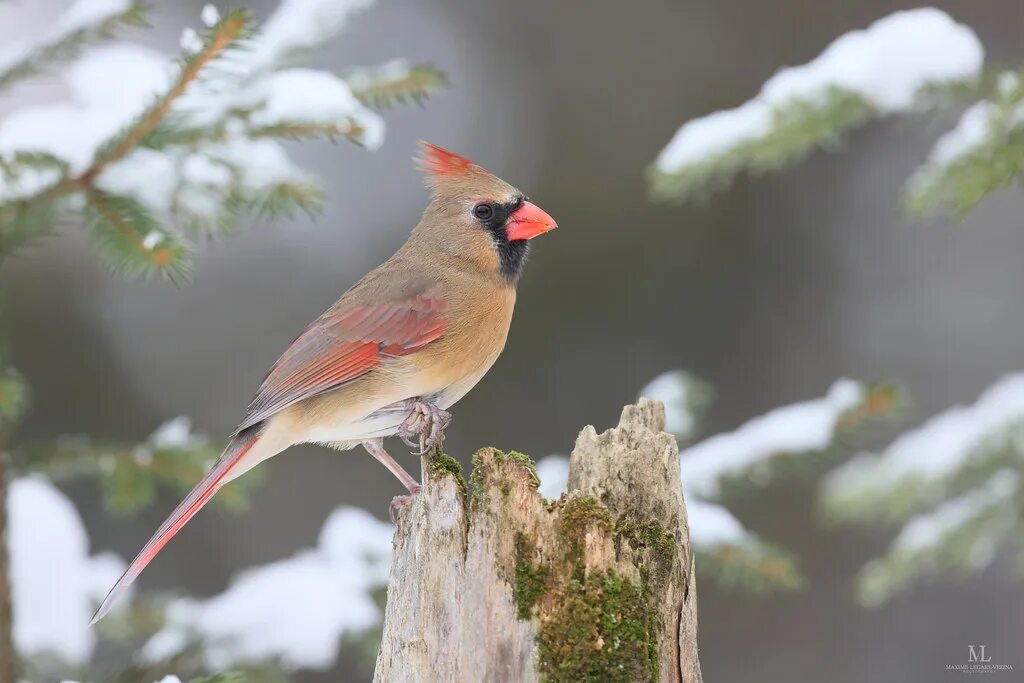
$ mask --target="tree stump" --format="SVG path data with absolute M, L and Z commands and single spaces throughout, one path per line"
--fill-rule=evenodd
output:
M 658 681 L 701 683 L 696 641 L 696 591 L 685 508 L 681 492 L 678 449 L 675 439 L 664 431 L 664 408 L 659 402 L 643 399 L 624 409 L 618 427 L 599 434 L 590 425 L 580 433 L 570 459 L 568 492 L 556 501 L 546 501 L 538 492 L 537 472 L 528 456 L 485 448 L 476 453 L 468 488 L 457 462 L 441 453 L 424 459 L 424 490 L 398 513 L 383 635 L 373 680 L 380 682 L 525 681 Z

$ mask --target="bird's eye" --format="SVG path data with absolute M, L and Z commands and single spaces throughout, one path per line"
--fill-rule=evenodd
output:
M 483 203 L 475 206 L 473 212 L 476 218 L 482 221 L 486 221 L 492 218 L 494 214 L 494 208 L 489 204 Z

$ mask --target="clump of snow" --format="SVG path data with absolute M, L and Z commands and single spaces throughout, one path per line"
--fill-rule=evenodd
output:
M 96 48 L 64 70 L 63 79 L 73 92 L 74 99 L 69 102 L 28 107 L 17 110 L 0 123 L 0 153 L 9 154 L 20 151 L 49 153 L 67 162 L 74 173 L 88 168 L 100 145 L 126 126 L 146 108 L 156 94 L 167 88 L 171 82 L 166 67 L 167 60 L 161 54 L 139 46 L 120 44 Z
M 86 27 L 100 24 L 131 9 L 133 0 L 76 0 L 63 13 L 55 24 L 59 34 L 66 35 Z
M 179 45 L 184 52 L 188 54 L 196 54 L 203 50 L 203 41 L 194 29 L 187 27 L 183 31 L 179 41 Z
M 221 18 L 219 11 L 213 4 L 206 4 L 201 11 L 201 20 L 205 26 L 211 28 L 219 22 Z
M 343 506 L 332 513 L 322 529 L 317 547 L 280 561 L 247 570 L 239 575 L 225 592 L 207 600 L 180 599 L 169 605 L 167 626 L 145 645 L 143 656 L 151 661 L 161 659 L 182 649 L 189 633 L 196 633 L 204 639 L 205 659 L 211 668 L 223 668 L 235 663 L 256 662 L 277 658 L 288 668 L 328 669 L 336 659 L 341 635 L 363 631 L 378 624 L 382 616 L 370 593 L 386 584 L 391 560 L 392 525 L 379 521 L 364 511 Z
M 411 73 L 409 63 L 403 59 L 396 59 L 388 62 L 375 69 L 364 69 L 348 75 L 346 79 L 351 88 L 356 90 L 369 87 L 377 80 L 392 81 L 399 81 L 409 77 Z
M 85 528 L 72 503 L 54 486 L 41 478 L 29 477 L 14 480 L 10 486 L 7 503 L 9 522 L 7 542 L 11 560 L 11 580 L 13 595 L 14 637 L 18 651 L 24 656 L 52 652 L 71 664 L 80 664 L 89 660 L 95 646 L 95 634 L 89 627 L 89 619 L 96 604 L 125 569 L 125 562 L 114 554 L 106 553 L 90 556 Z
M 367 109 L 356 99 L 347 83 L 333 74 L 323 71 L 308 69 L 289 69 L 268 74 L 240 96 L 235 98 L 234 104 L 255 109 L 250 119 L 254 126 L 271 126 L 292 122 L 299 123 L 330 124 L 352 119 L 362 128 L 361 142 L 370 149 L 376 149 L 383 143 L 384 125 L 379 115 Z
M 684 488 L 706 498 L 718 495 L 720 478 L 741 473 L 760 464 L 768 457 L 776 454 L 814 451 L 824 449 L 832 442 L 837 423 L 844 413 L 854 407 L 863 399 L 864 389 L 862 385 L 849 379 L 840 379 L 832 385 L 825 397 L 779 408 L 746 423 L 734 432 L 716 435 L 681 452 L 681 469 Z
M 693 433 L 696 423 L 696 416 L 692 410 L 696 399 L 693 393 L 702 391 L 699 381 L 684 370 L 678 369 L 659 374 L 639 391 L 640 396 L 660 401 L 664 404 L 666 415 L 666 431 L 680 438 L 687 438 Z
M 875 22 L 865 30 L 853 31 L 837 38 L 815 59 L 804 65 L 782 69 L 766 82 L 758 96 L 740 107 L 693 120 L 682 126 L 656 159 L 657 168 L 665 172 L 673 172 L 723 153 L 745 142 L 766 136 L 771 131 L 773 113 L 790 102 L 821 103 L 833 88 L 860 96 L 883 115 L 909 109 L 922 89 L 928 85 L 974 78 L 979 74 L 984 58 L 983 46 L 971 29 L 932 7 L 897 12 Z
M 206 438 L 193 435 L 191 428 L 191 419 L 186 416 L 179 416 L 165 422 L 156 429 L 150 437 L 149 443 L 157 449 L 182 449 L 192 447 L 198 442 L 203 442 Z M 161 236 L 158 232 L 158 241 Z
M 686 502 L 686 510 L 691 541 L 695 547 L 708 548 L 721 545 L 740 545 L 751 542 L 752 538 L 735 517 L 725 508 L 719 505 L 707 502 L 694 497 L 687 497 Z
M 995 105 L 989 102 L 979 102 L 965 110 L 957 124 L 954 128 L 939 138 L 930 154 L 928 163 L 938 166 L 944 166 L 981 145 L 989 135 L 990 129 L 990 121 L 996 110 Z
M 939 482 L 962 467 L 985 439 L 1024 420 L 1024 372 L 1004 377 L 984 392 L 973 406 L 957 406 L 931 418 L 923 426 L 899 436 L 881 455 L 861 454 L 835 470 L 824 480 L 825 496 L 844 497 L 853 491 L 884 490 L 908 479 Z
M 913 553 L 921 551 L 940 543 L 944 536 L 988 509 L 1006 504 L 1020 489 L 1020 475 L 1010 470 L 1001 470 L 993 474 L 986 483 L 964 495 L 948 501 L 931 511 L 917 516 L 908 521 L 891 545 L 894 552 Z
M 536 464 L 538 478 L 540 479 L 539 493 L 548 500 L 554 500 L 567 490 L 569 467 L 569 459 L 563 455 L 551 455 L 539 460 Z
M 373 5 L 373 0 L 283 0 L 264 25 L 261 34 L 254 40 L 253 61 L 259 68 L 277 62 L 295 52 L 312 48 L 322 43 L 341 29 L 352 15 Z

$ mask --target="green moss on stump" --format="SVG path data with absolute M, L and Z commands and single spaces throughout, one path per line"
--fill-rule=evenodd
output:
M 550 569 L 545 565 L 535 563 L 536 548 L 535 543 L 522 532 L 517 532 L 515 539 L 515 581 L 513 587 L 513 596 L 517 609 L 517 616 L 521 619 L 529 619 L 533 607 L 547 590 L 550 577 Z
M 574 493 L 563 495 L 550 509 L 558 514 L 558 541 L 561 555 L 539 563 L 534 540 L 521 533 L 515 538 L 515 581 L 513 592 L 519 618 L 526 619 L 538 615 L 538 665 L 542 680 L 551 683 L 586 681 L 630 682 L 635 681 L 656 681 L 659 673 L 658 644 L 660 620 L 650 595 L 647 567 L 640 567 L 642 580 L 636 583 L 622 577 L 612 569 L 587 572 L 583 556 L 587 533 L 601 533 L 629 539 L 654 549 L 656 555 L 674 552 L 674 539 L 655 523 L 617 525 L 610 512 L 597 498 Z
M 462 473 L 462 465 L 455 459 L 437 449 L 430 457 L 428 464 L 428 470 L 430 478 L 440 478 L 446 476 L 450 476 L 454 478 L 463 494 L 467 492 L 467 485 Z
M 514 463 L 525 469 L 529 475 L 531 488 L 536 489 L 540 483 L 535 464 L 529 456 L 516 451 L 504 452 L 492 447 L 481 450 L 474 454 L 472 461 L 473 468 L 469 482 L 470 499 L 477 500 L 482 495 L 484 487 L 484 470 L 488 468 L 494 468 L 508 462 Z M 511 494 L 511 483 L 506 481 L 501 483 L 499 490 L 505 495 Z M 489 465 L 485 464 L 482 455 L 485 451 L 493 454 L 493 464 Z
M 617 520 L 615 528 L 616 542 L 624 542 L 634 549 L 645 548 L 649 549 L 656 568 L 662 572 L 670 571 L 675 557 L 676 547 L 675 535 L 656 521 L 627 516 Z
M 658 618 L 644 589 L 609 570 L 605 572 L 593 572 L 583 580 L 571 579 L 556 597 L 554 610 L 540 619 L 538 639 L 539 669 L 543 680 L 552 683 L 584 681 L 607 681 L 611 682 L 656 681 L 659 673 L 657 642 Z

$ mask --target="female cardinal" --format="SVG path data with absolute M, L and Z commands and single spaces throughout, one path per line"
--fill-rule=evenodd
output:
M 189 521 L 223 485 L 292 445 L 314 441 L 343 451 L 361 445 L 402 482 L 413 495 L 421 486 L 383 449 L 382 438 L 396 434 L 411 445 L 417 440 L 421 454 L 439 444 L 451 416 L 446 411 L 481 379 L 503 350 L 514 307 L 516 289 L 531 238 L 557 227 L 553 219 L 515 188 L 464 157 L 428 143 L 421 143 L 421 164 L 433 196 L 420 221 L 402 247 L 391 258 L 365 276 L 304 331 L 274 364 L 221 457 L 157 530 L 106 597 L 92 621 L 102 618 L 122 591 L 133 582 L 164 545 Z

